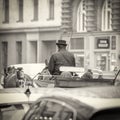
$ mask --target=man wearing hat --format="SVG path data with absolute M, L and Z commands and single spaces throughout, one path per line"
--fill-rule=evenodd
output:
M 48 67 L 49 72 L 53 75 L 60 75 L 61 74 L 60 69 L 59 71 L 60 66 L 75 66 L 75 60 L 74 55 L 66 50 L 66 47 L 67 45 L 65 40 L 58 40 L 58 42 L 56 44 L 58 48 L 58 52 L 57 52 L 53 54 L 52 55 L 49 62 Z

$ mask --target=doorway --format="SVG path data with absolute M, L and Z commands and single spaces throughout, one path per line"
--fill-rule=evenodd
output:
M 47 59 L 49 61 L 51 55 L 55 52 L 56 52 L 56 41 L 54 40 L 50 41 L 43 41 L 43 58 L 42 56 L 43 60 L 44 61 Z
M 28 58 L 29 56 L 28 61 L 28 62 L 33 63 L 37 63 L 37 41 L 30 41 L 29 44 L 29 51 Z
M 109 52 L 101 52 L 99 53 L 95 53 L 95 68 L 101 69 L 103 71 L 109 71 L 110 69 L 110 65 Z

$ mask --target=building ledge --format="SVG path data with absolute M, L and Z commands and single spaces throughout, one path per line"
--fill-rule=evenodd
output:
M 51 31 L 59 31 L 60 30 L 60 26 L 52 26 L 54 27 L 51 26 L 49 27 L 42 27 L 28 28 L 4 28 L 0 29 L 0 34 L 9 33 L 19 33 L 32 32 L 38 32 Z
M 75 37 L 79 37 L 83 36 L 81 37 L 90 36 L 100 36 L 98 35 L 102 36 L 100 35 L 105 36 L 118 35 L 120 35 L 120 31 L 100 31 L 102 32 L 98 31 L 94 31 L 96 32 L 68 32 L 62 35 L 65 36 L 70 36 L 74 38 Z

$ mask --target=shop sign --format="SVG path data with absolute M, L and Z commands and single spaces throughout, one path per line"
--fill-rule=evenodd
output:
M 97 42 L 97 48 L 105 49 L 109 48 L 109 39 L 98 39 Z

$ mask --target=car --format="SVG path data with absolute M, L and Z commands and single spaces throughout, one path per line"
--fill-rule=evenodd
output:
M 23 80 L 22 79 L 22 83 L 19 79 L 21 85 L 16 85 L 18 84 L 13 85 L 12 83 L 18 83 L 14 81 L 18 80 L 16 78 L 16 74 L 14 74 L 14 75 L 8 82 L 9 85 L 5 85 L 8 87 L 17 87 L 21 86 L 24 87 L 30 85 L 33 87 L 70 87 L 78 87 L 95 86 L 95 85 L 99 86 L 114 85 L 114 81 L 115 76 L 113 72 L 108 74 L 102 72 L 101 70 L 95 69 L 91 70 L 93 71 L 93 79 L 84 79 L 81 77 L 84 73 L 84 68 L 77 67 L 63 66 L 60 67 L 60 71 L 64 73 L 60 75 L 51 75 L 48 70 L 45 64 L 46 63 L 38 63 L 36 64 L 22 64 L 10 65 L 11 67 L 15 67 L 16 69 L 21 68 L 23 68 L 23 70 L 27 79 L 25 80 L 27 81 Z M 72 77 L 70 74 L 70 72 L 74 73 Z M 14 76 L 15 78 L 14 80 L 13 78 Z M 106 77 L 109 76 L 109 78 Z M 98 77 L 99 75 L 99 79 Z
M 42 96 L 34 103 L 32 105 L 25 115 L 24 114 L 23 120 L 119 120 L 120 118 L 120 87 L 110 86 L 106 86 L 108 87 L 94 87 L 80 88 L 76 88 L 68 89 L 64 91 L 55 91 L 50 94 L 49 94 Z
M 56 91 L 65 91 L 64 89 L 58 88 L 35 88 L 29 87 L 31 88 L 12 88 L 0 89 L 0 120 L 22 120 L 23 117 L 26 112 L 27 112 L 31 105 L 32 104 L 40 97 L 46 94 L 49 94 L 49 92 Z
M 45 67 L 45 63 L 28 63 L 24 64 L 18 64 L 10 65 L 12 68 L 14 66 L 16 69 L 20 67 L 22 67 L 24 72 L 24 73 L 28 74 L 31 78 L 34 78 L 37 74 L 42 72 L 42 71 Z

